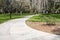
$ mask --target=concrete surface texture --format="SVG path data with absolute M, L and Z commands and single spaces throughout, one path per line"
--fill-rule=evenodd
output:
M 25 21 L 32 16 L 26 16 L 26 17 L 18 19 L 9 20 L 9 21 L 2 24 L 0 24 L 0 40 L 60 40 L 60 35 L 56 35 L 44 32 L 33 29 L 26 25 Z

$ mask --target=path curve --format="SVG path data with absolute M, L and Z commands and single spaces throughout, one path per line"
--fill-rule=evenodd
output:
M 30 16 L 27 16 L 23 18 L 18 19 L 14 19 L 9 21 L 2 24 L 0 24 L 0 40 L 60 40 L 60 36 L 58 35 L 51 34 L 44 32 L 33 29 L 26 25 L 25 22 L 28 18 L 32 17 L 34 15 Z

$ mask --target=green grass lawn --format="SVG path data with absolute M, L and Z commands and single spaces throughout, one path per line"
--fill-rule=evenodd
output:
M 37 22 L 50 22 L 50 21 L 54 22 L 52 21 L 56 22 L 60 22 L 60 14 L 38 14 L 40 15 L 36 15 L 32 17 L 29 19 L 28 20 L 28 21 Z
M 28 13 L 23 13 L 23 15 L 17 14 L 12 14 L 11 16 L 13 17 L 10 19 L 10 15 L 11 14 L 0 14 L 0 23 L 6 22 L 6 21 L 13 19 L 25 17 L 26 16 L 31 14 Z

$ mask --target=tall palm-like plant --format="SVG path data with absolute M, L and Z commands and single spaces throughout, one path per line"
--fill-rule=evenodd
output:
M 50 0 L 48 0 L 48 9 L 49 13 L 52 13 L 51 9 L 52 10 L 54 6 L 54 1 Z
M 31 15 L 33 13 L 32 6 L 32 2 L 34 1 L 30 0 L 30 11 Z
M 0 0 L 0 12 L 3 13 L 3 12 L 4 0 Z

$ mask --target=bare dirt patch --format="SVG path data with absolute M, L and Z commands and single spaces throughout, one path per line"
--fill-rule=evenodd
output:
M 26 24 L 32 28 L 37 30 L 46 32 L 55 34 L 60 35 L 60 23 L 56 23 L 56 25 L 46 25 L 46 22 L 36 22 L 26 21 Z

